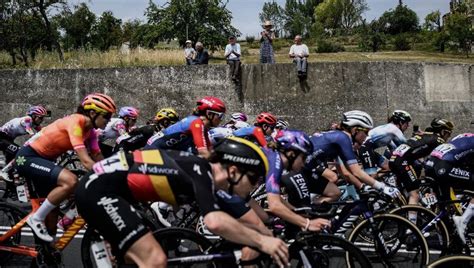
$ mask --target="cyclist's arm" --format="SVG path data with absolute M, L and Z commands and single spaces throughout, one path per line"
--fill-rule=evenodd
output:
M 371 186 L 375 186 L 373 185 L 376 184 L 377 181 L 372 177 L 362 170 L 358 163 L 356 163 L 348 166 L 349 169 L 352 174 L 362 181 L 362 182 Z
M 267 228 L 263 222 L 259 217 L 256 212 L 252 209 L 246 213 L 238 219 L 238 221 L 244 224 L 249 228 L 253 229 L 265 235 L 272 236 L 273 236 L 273 233 Z
M 302 228 L 306 227 L 307 219 L 295 213 L 286 205 L 282 202 L 280 194 L 271 193 L 267 193 L 267 198 L 269 209 L 270 212 L 275 215 L 285 220 Z
M 340 174 L 345 178 L 345 180 L 352 184 L 358 189 L 362 186 L 362 184 L 360 180 L 356 177 L 343 165 L 339 163 L 336 166 L 339 173 Z
M 28 117 L 26 117 L 21 123 L 24 127 L 26 132 L 30 135 L 34 135 L 35 133 L 35 131 L 32 126 L 32 118 Z
M 89 154 L 86 148 L 84 147 L 80 148 L 75 149 L 75 151 L 80 160 L 82 165 L 88 170 L 90 171 L 91 170 L 93 165 L 95 162 L 89 155 Z
M 267 221 L 269 218 L 269 216 L 261 206 L 252 198 L 251 198 L 248 203 L 249 205 L 252 209 L 258 216 L 262 221 L 267 222 Z
M 203 122 L 199 119 L 197 119 L 192 122 L 191 121 L 190 129 L 192 136 L 194 144 L 199 155 L 206 159 L 210 158 L 210 150 L 207 148 L 210 146 L 209 142 L 207 138 L 207 133 L 204 127 L 204 126 Z

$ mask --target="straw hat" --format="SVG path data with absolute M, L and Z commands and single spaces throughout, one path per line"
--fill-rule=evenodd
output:
M 185 44 L 189 43 L 192 44 L 192 41 L 190 40 L 186 40 Z
M 273 26 L 272 22 L 268 20 L 266 20 L 262 26 L 264 27 L 269 26 Z

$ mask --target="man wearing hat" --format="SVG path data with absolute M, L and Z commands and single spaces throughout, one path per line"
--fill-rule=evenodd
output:
M 273 52 L 272 42 L 275 37 L 275 33 L 272 29 L 273 25 L 272 22 L 267 20 L 263 25 L 264 31 L 261 32 L 261 36 L 260 43 L 261 41 L 260 52 L 260 63 L 267 63 L 274 64 L 275 62 Z
M 187 65 L 191 65 L 195 57 L 196 53 L 196 52 L 192 46 L 192 42 L 191 40 L 187 40 L 185 43 L 186 46 L 185 47 L 184 51 L 186 63 Z

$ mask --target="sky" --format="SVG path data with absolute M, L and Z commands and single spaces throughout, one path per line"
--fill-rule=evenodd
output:
M 229 0 L 228 9 L 232 12 L 233 18 L 232 23 L 242 34 L 242 36 L 257 36 L 261 29 L 258 14 L 260 13 L 265 2 L 273 2 L 268 0 Z M 124 21 L 138 19 L 145 21 L 144 12 L 150 0 L 69 0 L 68 2 L 73 5 L 82 2 L 86 2 L 92 11 L 99 15 L 103 12 L 109 10 L 113 12 L 114 16 Z M 440 10 L 442 15 L 449 11 L 449 0 L 404 0 L 403 3 L 416 12 L 420 20 L 420 23 L 424 22 L 425 16 L 433 11 Z M 370 9 L 364 13 L 363 17 L 370 21 L 379 17 L 387 10 L 391 8 L 395 8 L 398 4 L 399 0 L 366 0 Z M 168 0 L 152 0 L 156 5 L 163 5 Z M 273 0 L 283 7 L 287 0 Z

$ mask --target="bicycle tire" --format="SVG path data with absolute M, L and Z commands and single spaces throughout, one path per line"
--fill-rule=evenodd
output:
M 416 224 L 420 231 L 430 222 L 438 215 L 431 210 L 417 205 L 407 205 L 390 211 L 390 214 L 394 214 L 399 215 L 406 218 L 409 211 L 417 211 L 417 224 Z M 433 239 L 427 239 L 428 244 L 429 248 L 439 250 L 445 250 L 450 243 L 450 236 L 446 225 L 442 219 L 436 223 L 434 230 L 436 231 L 437 237 L 430 232 L 428 238 L 435 238 Z M 427 236 L 424 233 L 425 239 Z M 422 217 L 423 221 L 420 220 Z
M 4 227 L 5 226 L 13 227 L 17 223 L 26 216 L 25 212 L 15 205 L 4 202 L 0 202 L 0 226 Z M 20 244 L 21 240 L 21 232 L 22 231 L 18 232 L 9 239 L 1 243 L 3 245 Z M 10 258 L 14 255 L 14 253 L 5 251 L 0 251 L 0 265 L 3 265 L 8 262 Z
M 472 256 L 458 255 L 453 255 L 451 256 L 446 256 L 435 261 L 428 265 L 428 268 L 450 268 L 454 267 L 459 268 L 469 268 L 474 267 L 474 257 Z
M 296 267 L 306 267 L 309 265 L 313 267 L 351 267 L 360 268 L 358 267 L 368 268 L 372 267 L 371 263 L 361 250 L 352 243 L 344 239 L 331 234 L 325 234 L 311 233 L 311 234 L 293 243 L 289 247 L 290 257 L 292 268 L 295 264 Z M 347 252 L 348 256 L 344 256 Z
M 413 248 L 417 249 L 415 256 L 421 255 L 416 265 L 414 258 L 403 263 L 404 268 L 413 267 L 421 267 L 428 265 L 430 256 L 429 253 L 429 249 L 426 241 L 419 229 L 412 223 L 406 219 L 400 216 L 391 214 L 381 214 L 373 216 L 373 224 L 367 219 L 356 225 L 347 239 L 358 247 L 366 245 L 366 256 L 370 256 L 370 254 L 376 254 L 376 256 L 372 256 L 383 262 L 390 261 L 391 265 L 396 262 L 396 257 L 401 258 L 400 250 L 404 245 L 407 254 Z M 371 225 L 383 230 L 380 233 L 383 238 L 384 227 L 395 225 L 397 233 L 397 239 L 384 244 L 383 247 L 389 249 L 390 253 L 384 254 L 387 256 L 381 256 L 380 249 L 380 245 L 376 245 L 372 238 L 372 243 L 366 241 L 366 237 L 362 238 L 363 242 L 358 241 L 360 235 L 367 227 L 369 231 L 364 232 L 364 234 L 371 233 Z M 411 233 L 406 233 L 408 229 Z M 345 257 L 349 257 L 347 253 Z M 408 264 L 414 264 L 411 266 Z

